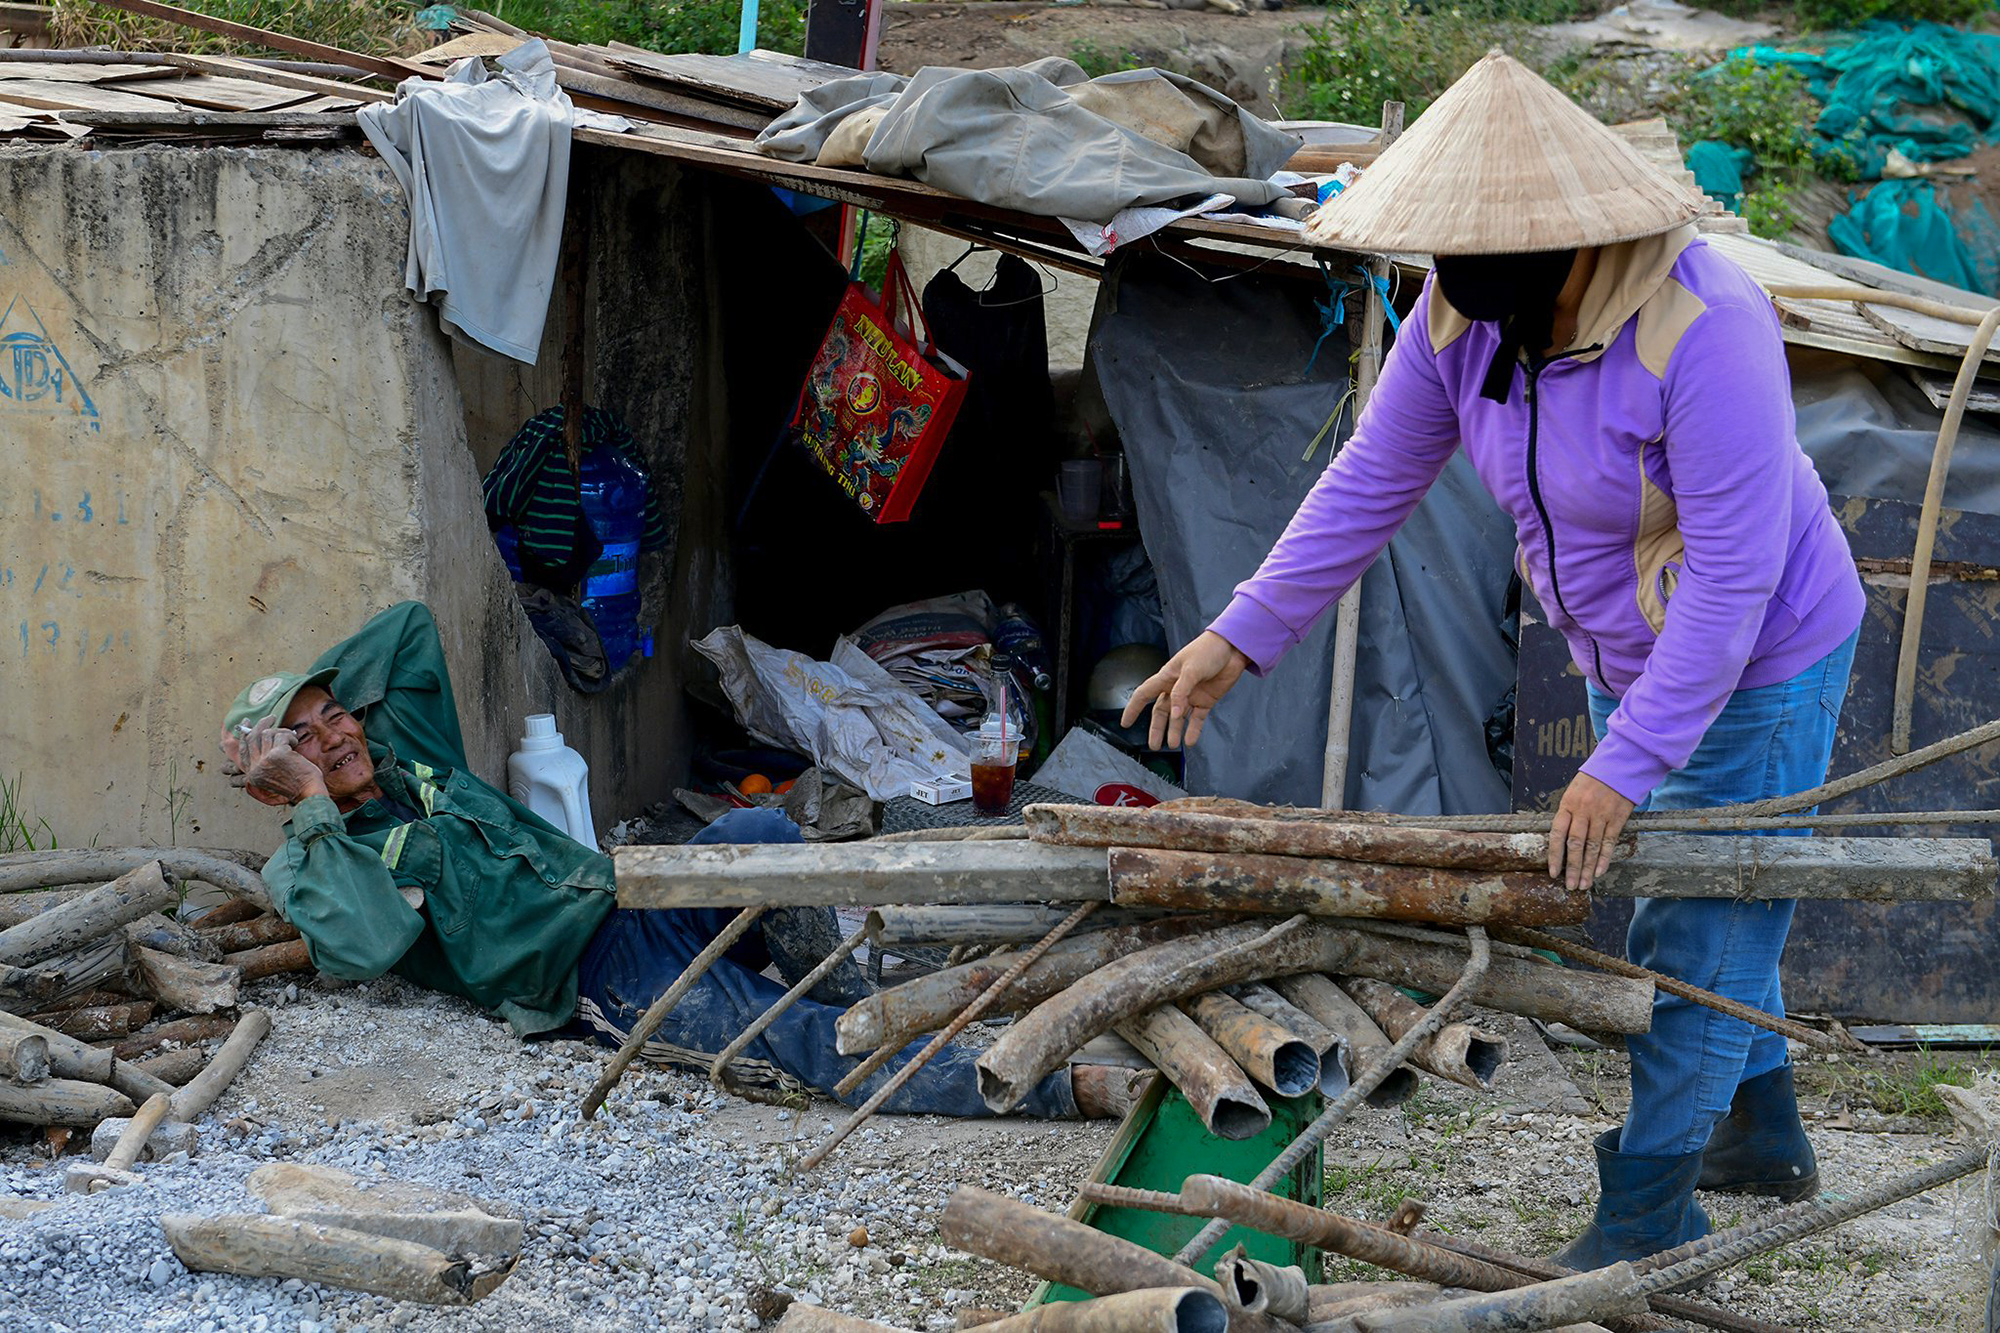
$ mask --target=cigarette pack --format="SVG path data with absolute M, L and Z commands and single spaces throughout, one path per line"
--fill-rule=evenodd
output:
M 961 777 L 955 774 L 943 773 L 926 780 L 912 781 L 911 794 L 914 799 L 930 805 L 937 806 L 969 799 L 972 794 L 972 787 L 969 777 Z

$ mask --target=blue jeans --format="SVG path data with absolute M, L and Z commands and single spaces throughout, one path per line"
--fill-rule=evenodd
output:
M 578 963 L 578 1027 L 604 1044 L 620 1045 L 644 1011 L 670 986 L 696 954 L 737 914 L 723 909 L 642 910 L 618 909 L 596 931 Z M 786 992 L 787 987 L 760 974 L 771 957 L 754 933 L 744 937 L 682 998 L 641 1050 L 648 1059 L 706 1073 L 715 1056 Z M 809 1089 L 826 1095 L 860 1060 L 837 1054 L 834 1027 L 842 1009 L 805 997 L 783 1013 L 730 1066 L 738 1082 L 789 1091 Z M 976 1051 L 948 1044 L 884 1106 L 888 1112 L 992 1116 L 977 1088 Z M 777 810 L 745 809 L 723 815 L 691 841 L 698 843 L 795 843 L 803 840 L 797 826 Z M 1066 1067 L 1044 1078 L 1016 1111 L 1029 1116 L 1072 1116 L 1077 1113 Z M 845 1100 L 856 1105 L 891 1077 L 924 1043 L 916 1041 Z
M 1789 681 L 1733 692 L 1687 764 L 1666 777 L 1641 809 L 1694 809 L 1802 792 L 1825 781 L 1855 649 L 1855 637 Z M 1630 1036 L 1632 1102 L 1618 1147 L 1623 1154 L 1678 1157 L 1702 1150 L 1716 1121 L 1728 1112 L 1738 1084 L 1783 1066 L 1787 1058 L 1785 1038 L 1670 995 L 1657 994 L 1650 1032 Z M 1627 953 L 1631 961 L 1780 1016 L 1784 1013 L 1778 964 L 1797 903 L 1790 901 L 1739 902 L 1722 899 L 1639 899 L 1628 932 Z M 1592 683 L 1589 704 L 1594 729 L 1601 740 L 1617 701 Z

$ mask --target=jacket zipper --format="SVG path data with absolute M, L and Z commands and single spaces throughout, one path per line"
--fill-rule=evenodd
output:
M 1590 643 L 1596 684 L 1606 689 L 1600 650 L 1595 640 L 1568 611 L 1560 589 L 1555 542 L 1552 523 L 1542 495 L 1538 465 L 1539 405 L 1536 391 L 1540 372 L 1546 363 L 1531 360 L 1524 371 L 1526 404 L 1530 410 L 1527 446 L 1527 477 L 1530 495 L 1542 525 L 1550 575 L 1551 589 L 1559 611 L 1582 631 Z

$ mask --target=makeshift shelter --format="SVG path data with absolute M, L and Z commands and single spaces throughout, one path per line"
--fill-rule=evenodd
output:
M 779 435 L 847 277 L 774 188 L 864 208 L 1101 284 L 1081 411 L 1122 438 L 1170 641 L 1194 632 L 1257 561 L 1352 422 L 1339 405 L 1370 297 L 1355 255 L 1311 248 L 1297 232 L 1197 215 L 1099 260 L 1062 223 L 861 170 L 779 161 L 749 150 L 746 135 L 836 72 L 764 55 L 728 60 L 610 52 L 559 64 L 572 98 L 637 120 L 631 131 L 577 128 L 569 222 L 589 243 L 560 279 L 539 363 L 529 368 L 452 343 L 404 292 L 405 201 L 387 168 L 361 147 L 352 107 L 385 96 L 378 87 L 214 57 L 0 62 L 0 180 L 3 414 L 25 466 L 0 519 L 0 686 L 9 701 L 0 770 L 34 774 L 28 798 L 69 842 L 137 838 L 262 845 L 269 821 L 204 772 L 224 700 L 273 660 L 305 661 L 380 605 L 415 595 L 438 612 L 479 771 L 496 777 L 525 712 L 548 711 L 592 764 L 593 805 L 604 824 L 668 797 L 687 772 L 696 722 L 686 697 L 709 678 L 686 644 L 731 622 L 816 655 L 887 604 L 967 587 L 982 541 L 1006 539 L 990 577 L 1031 580 L 1066 533 L 1039 502 L 1054 458 L 1047 441 L 994 436 L 941 462 L 927 513 L 902 530 L 869 524 Z M 1507 528 L 1469 474 L 1455 468 L 1364 581 L 1347 804 L 1449 814 L 1541 804 L 1589 750 L 1575 679 L 1529 612 L 1516 629 Z M 481 514 L 477 480 L 522 420 L 570 393 L 557 351 L 582 341 L 585 396 L 631 423 L 673 528 L 658 649 L 601 696 L 575 695 L 528 629 Z M 1955 361 L 1929 331 L 1852 303 L 1786 301 L 1806 442 L 1843 496 L 1875 601 L 1836 771 L 1876 757 L 1883 732 L 1879 650 L 1901 625 L 1896 579 L 1927 413 L 1896 376 L 1947 373 Z M 1788 969 L 1795 1005 L 1945 1022 L 1990 1011 L 1991 907 L 1823 905 L 1803 913 Z M 1270 679 L 1231 698 L 1188 768 L 1193 789 L 1317 805 L 1332 669 L 1330 621 Z M 1933 621 L 1938 663 L 1919 694 L 1918 743 L 2000 712 L 2000 687 L 1967 663 L 1969 619 L 1945 610 Z M 1768 286 L 1828 277 L 1711 208 L 1702 226 Z M 1940 569 L 1974 610 L 1999 556 L 1968 517 Z M 1995 806 L 1969 764 L 1947 786 L 1885 792 L 1914 804 Z M 1966 434 L 1953 508 L 1985 513 L 1979 426 Z M 1643 124 L 1627 138 L 1679 167 L 1670 134 Z M 1399 263 L 1389 297 L 1406 307 L 1424 269 Z M 1906 973 L 1921 939 L 1926 978 L 1913 994 Z M 1507 691 L 1518 680 L 1521 725 L 1509 725 Z

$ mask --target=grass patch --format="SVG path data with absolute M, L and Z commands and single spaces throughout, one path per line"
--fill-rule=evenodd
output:
M 499 0 L 488 10 L 503 20 L 533 32 L 580 44 L 606 44 L 616 41 L 664 52 L 736 53 L 741 5 L 734 0 L 539 0 Z M 806 7 L 804 0 L 760 0 L 756 45 L 796 55 L 802 53 Z
M 485 8 L 503 20 L 540 35 L 578 44 L 625 43 L 656 51 L 732 54 L 737 50 L 740 15 L 738 0 L 497 0 Z M 421 5 L 410 0 L 183 0 L 184 5 L 201 13 L 372 56 L 410 54 L 430 45 L 431 37 L 414 23 Z M 52 29 L 62 46 L 102 45 L 125 50 L 228 54 L 266 49 L 80 0 L 53 0 Z M 794 54 L 802 53 L 806 0 L 761 0 L 757 33 L 758 46 Z
M 22 806 L 25 777 L 17 773 L 11 782 L 0 776 L 0 854 L 24 852 L 56 850 L 58 845 L 56 835 L 46 819 L 29 815 Z
M 1908 1068 L 1866 1072 L 1863 1076 L 1862 1093 L 1870 1105 L 1885 1114 L 1941 1119 L 1949 1118 L 1949 1108 L 1937 1090 L 1942 1085 L 1970 1088 L 1981 1068 L 1974 1060 L 1946 1061 L 1928 1048 L 1920 1048 Z
M 1363 1166 L 1332 1165 L 1327 1168 L 1324 1179 L 1324 1206 L 1329 1209 L 1359 1216 L 1366 1220 L 1386 1219 L 1406 1197 L 1407 1190 L 1382 1163 L 1376 1162 Z
M 380 56 L 410 53 L 429 44 L 429 38 L 414 24 L 415 5 L 394 0 L 183 0 L 184 6 L 207 15 L 356 52 Z M 58 45 L 72 47 L 95 45 L 133 51 L 174 51 L 207 54 L 227 54 L 266 49 L 167 22 L 138 16 L 81 0 L 53 0 L 50 23 Z
M 1091 39 L 1083 39 L 1072 43 L 1069 54 L 1071 59 L 1083 70 L 1087 77 L 1094 79 L 1112 73 L 1151 67 L 1156 63 L 1138 51 L 1128 48 L 1116 53 Z

